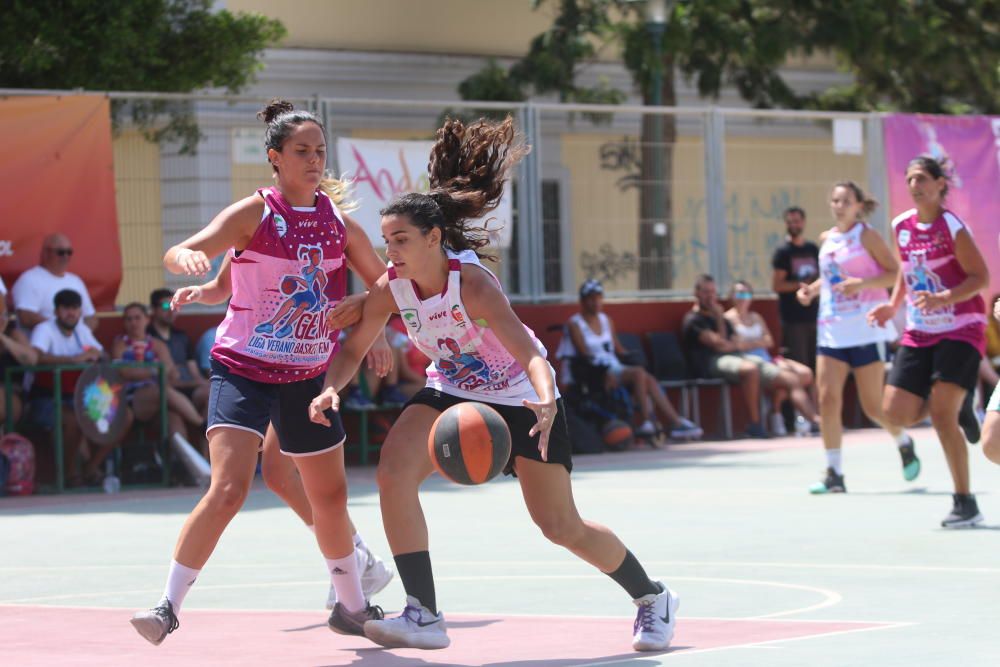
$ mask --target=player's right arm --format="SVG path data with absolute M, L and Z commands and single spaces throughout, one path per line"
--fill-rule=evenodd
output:
M 261 196 L 253 195 L 231 205 L 218 214 L 207 226 L 183 242 L 170 248 L 164 256 L 164 265 L 171 273 L 191 275 L 206 275 L 211 268 L 210 258 L 217 256 L 232 247 L 242 250 L 248 245 L 262 219 L 265 205 Z
M 377 336 L 383 335 L 388 318 L 397 310 L 388 282 L 388 274 L 383 274 L 372 287 L 364 303 L 362 316 L 359 322 L 350 330 L 337 353 L 333 355 L 326 374 L 323 391 L 311 403 L 309 409 L 310 420 L 329 426 L 329 420 L 323 413 L 328 409 L 339 410 L 339 399 L 338 392 L 344 388 L 357 373 L 360 363 Z

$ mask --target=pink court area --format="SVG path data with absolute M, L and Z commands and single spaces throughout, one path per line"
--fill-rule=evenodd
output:
M 557 617 L 457 615 L 447 617 L 452 645 L 443 651 L 385 650 L 362 638 L 337 635 L 327 629 L 324 613 L 256 611 L 184 611 L 181 627 L 158 648 L 144 642 L 129 625 L 130 611 L 122 609 L 27 606 L 0 606 L 0 642 L 3 664 L 24 667 L 60 665 L 117 665 L 170 666 L 218 664 L 233 665 L 352 665 L 356 667 L 415 667 L 422 665 L 538 667 L 565 667 L 640 657 L 630 647 L 631 618 L 561 618 Z M 888 627 L 879 623 L 770 620 L 685 619 L 682 615 L 670 653 L 690 652 Z

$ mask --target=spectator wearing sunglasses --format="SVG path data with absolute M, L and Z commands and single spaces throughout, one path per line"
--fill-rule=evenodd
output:
M 25 271 L 13 285 L 12 295 L 18 321 L 23 328 L 30 331 L 41 322 L 53 319 L 55 315 L 54 296 L 62 290 L 71 290 L 81 295 L 83 320 L 92 331 L 96 329 L 98 323 L 96 312 L 85 285 L 81 278 L 67 270 L 73 251 L 70 240 L 64 235 L 56 233 L 44 238 L 41 251 L 40 264 Z

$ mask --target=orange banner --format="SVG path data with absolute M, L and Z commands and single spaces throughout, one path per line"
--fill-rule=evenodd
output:
M 8 156 L 0 162 L 0 273 L 9 291 L 21 272 L 38 264 L 44 236 L 56 232 L 64 233 L 71 241 L 75 250 L 68 270 L 82 277 L 98 310 L 113 308 L 122 275 L 122 264 L 117 220 L 109 101 L 103 96 L 80 95 L 61 97 L 16 97 L 0 99 L 0 143 Z

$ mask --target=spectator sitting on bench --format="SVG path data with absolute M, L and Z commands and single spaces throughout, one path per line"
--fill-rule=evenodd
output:
M 130 362 L 158 362 L 163 365 L 166 376 L 166 392 L 168 429 L 171 434 L 177 432 L 189 442 L 202 444 L 202 454 L 207 456 L 207 444 L 201 436 L 205 429 L 204 419 L 189 398 L 172 385 L 172 381 L 178 377 L 178 370 L 165 343 L 148 333 L 149 318 L 145 305 L 134 301 L 126 306 L 123 313 L 124 334 L 116 338 L 112 346 L 112 357 L 115 361 Z M 137 420 L 147 422 L 160 412 L 160 394 L 157 368 L 119 368 L 120 375 L 128 382 L 125 389 L 127 402 Z
M 103 349 L 88 326 L 82 320 L 82 296 L 74 290 L 65 289 L 56 293 L 53 299 L 55 318 L 41 322 L 33 328 L 30 339 L 32 347 L 38 351 L 38 363 L 44 365 L 94 364 L 103 358 Z M 89 456 L 81 474 L 77 468 L 79 455 L 88 445 L 77 422 L 73 399 L 75 387 L 80 371 L 62 373 L 62 395 L 56 398 L 62 402 L 62 424 L 58 425 L 63 434 L 64 473 L 67 487 L 99 484 L 103 478 L 99 466 L 115 445 L 101 447 Z M 46 372 L 25 380 L 29 387 L 30 420 L 36 426 L 48 431 L 56 428 L 55 417 L 54 381 L 52 372 Z
M 775 344 L 763 316 L 750 310 L 753 297 L 752 287 L 746 280 L 739 280 L 734 284 L 732 292 L 733 307 L 726 311 L 725 316 L 734 329 L 734 340 L 752 348 L 745 350 L 745 356 L 776 366 L 779 372 L 771 384 L 773 413 L 771 417 L 771 435 L 786 435 L 784 418 L 780 411 L 781 403 L 788 397 L 806 422 L 812 434 L 819 435 L 819 422 L 817 412 L 806 390 L 813 381 L 812 371 L 804 364 L 779 356 L 773 358 L 769 350 Z
M 676 439 L 696 439 L 702 436 L 703 430 L 692 422 L 678 415 L 657 380 L 642 366 L 624 364 L 620 359 L 629 353 L 619 341 L 611 318 L 602 311 L 603 301 L 603 287 L 598 280 L 587 280 L 579 289 L 581 312 L 572 316 L 566 326 L 570 349 L 564 341 L 558 356 L 578 356 L 589 360 L 593 365 L 607 367 L 605 378 L 606 388 L 611 389 L 619 383 L 627 386 L 633 397 L 642 423 L 635 431 L 637 436 L 650 437 L 656 434 L 658 430 L 652 419 L 651 409 L 660 423 L 669 427 L 669 437 Z
M 18 327 L 14 318 L 10 317 L 6 301 L 6 288 L 0 278 L 0 432 L 4 428 L 6 417 L 6 391 L 3 381 L 4 369 L 11 366 L 30 365 L 36 364 L 38 359 L 38 352 L 31 345 L 26 335 Z M 17 424 L 21 417 L 22 407 L 20 387 L 12 381 L 11 411 L 13 424 Z
M 682 328 L 682 344 L 688 359 L 689 368 L 694 372 L 696 377 L 711 378 L 722 378 L 731 384 L 740 384 L 750 421 L 746 431 L 746 436 L 758 438 L 766 437 L 766 433 L 760 422 L 759 402 L 761 385 L 768 389 L 778 374 L 778 368 L 772 364 L 763 364 L 758 358 L 745 356 L 744 352 L 760 345 L 755 342 L 749 344 L 735 340 L 732 324 L 725 318 L 723 308 L 719 302 L 716 284 L 712 276 L 704 274 L 697 278 L 694 290 L 696 303 L 683 319 Z
M 379 376 L 370 364 L 362 368 L 349 386 L 342 404 L 348 409 L 355 410 L 373 409 L 377 405 L 403 405 L 418 391 L 426 385 L 426 374 L 422 371 L 418 373 L 408 361 L 407 357 L 412 344 L 408 336 L 388 323 L 385 328 L 385 334 L 392 356 L 392 366 L 384 378 Z M 363 373 L 367 391 L 362 390 L 360 378 Z M 347 335 L 342 331 L 341 338 Z

